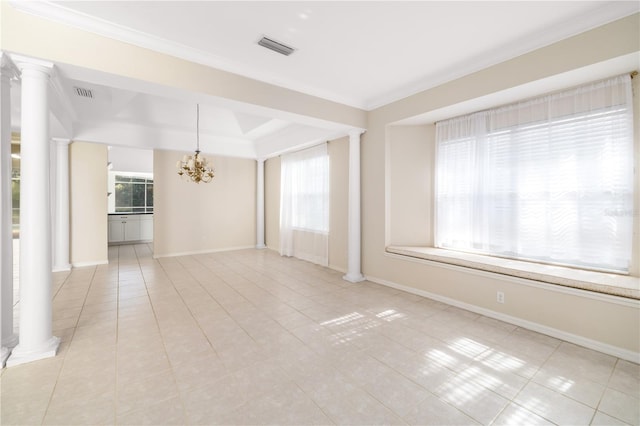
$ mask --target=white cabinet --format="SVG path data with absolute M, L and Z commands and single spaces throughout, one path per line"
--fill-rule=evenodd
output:
M 140 215 L 140 240 L 146 241 L 153 240 L 153 215 Z
M 121 242 L 125 240 L 124 231 L 124 218 L 109 216 L 108 227 L 108 239 L 109 243 L 114 242 Z
M 135 241 L 140 240 L 140 222 L 139 217 L 134 215 L 135 216 L 130 216 L 124 220 L 124 241 Z
M 153 215 L 149 214 L 130 215 L 122 214 L 109 215 L 108 228 L 109 243 L 118 243 L 138 241 L 149 241 L 153 239 Z

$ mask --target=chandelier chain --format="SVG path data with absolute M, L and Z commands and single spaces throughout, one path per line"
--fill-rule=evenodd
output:
M 197 104 L 197 118 L 196 123 L 197 131 L 196 135 L 197 139 L 197 148 L 196 152 L 200 153 L 199 144 L 199 104 Z

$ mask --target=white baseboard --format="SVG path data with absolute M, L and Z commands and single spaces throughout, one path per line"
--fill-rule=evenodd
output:
M 68 265 L 54 265 L 52 269 L 52 272 L 66 272 L 70 271 L 72 266 L 71 264 L 66 264 Z
M 591 349 L 629 361 L 636 363 L 640 363 L 640 353 L 608 344 L 558 329 L 537 323 L 463 302 L 454 299 L 411 287 L 399 284 L 380 278 L 370 276 L 366 276 L 366 280 L 379 284 L 428 298 L 508 323 L 537 332 Z
M 72 262 L 71 266 L 74 268 L 86 267 L 93 266 L 104 265 L 109 263 L 108 260 L 99 260 L 101 261 L 96 261 L 76 262 Z
M 183 252 L 171 253 L 166 253 L 158 254 L 154 253 L 153 258 L 155 259 L 169 257 L 173 257 L 193 255 L 206 254 L 222 252 L 242 250 L 249 249 L 257 249 L 253 244 L 248 246 L 244 246 L 234 247 L 215 249 L 210 249 L 194 251 Z

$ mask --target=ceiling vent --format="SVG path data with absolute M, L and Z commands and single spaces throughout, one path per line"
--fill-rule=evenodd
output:
M 91 90 L 89 89 L 78 87 L 74 86 L 74 89 L 77 95 L 77 96 L 87 98 L 93 98 L 93 94 Z
M 293 53 L 295 49 L 291 47 L 285 45 L 272 39 L 266 37 L 262 37 L 258 42 L 258 44 L 266 48 L 281 54 L 288 56 Z

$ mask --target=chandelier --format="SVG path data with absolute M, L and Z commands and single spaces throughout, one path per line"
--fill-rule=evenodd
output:
M 214 176 L 214 172 L 207 159 L 200 154 L 199 145 L 199 104 L 197 104 L 197 123 L 196 121 L 197 131 L 196 135 L 197 139 L 197 148 L 194 155 L 185 155 L 182 160 L 178 160 L 177 165 L 177 174 L 186 180 L 197 183 L 203 182 L 206 183 L 210 182 Z

